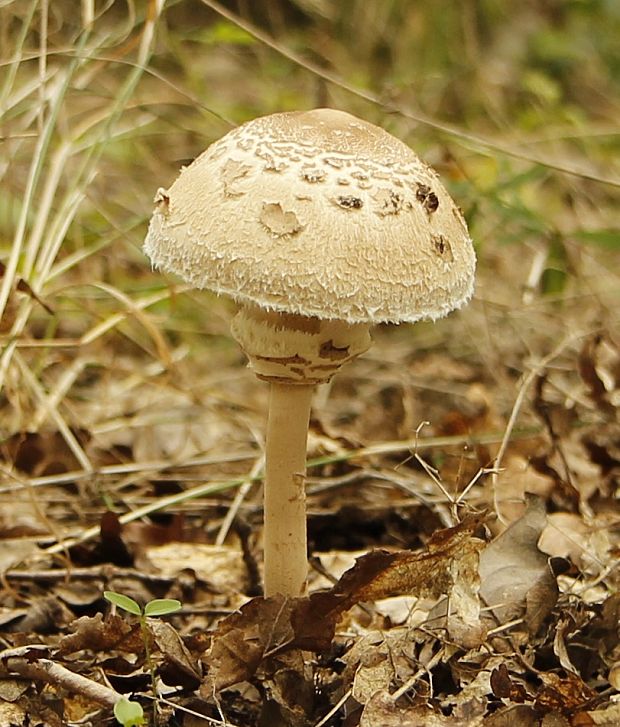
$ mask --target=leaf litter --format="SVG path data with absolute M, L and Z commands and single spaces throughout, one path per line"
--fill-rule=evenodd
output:
M 429 398 L 419 378 L 417 394 L 391 382 L 392 363 L 359 362 L 376 373 L 354 381 L 344 372 L 310 437 L 309 536 L 315 564 L 306 598 L 258 597 L 260 507 L 251 486 L 222 545 L 215 544 L 229 502 L 217 496 L 197 505 L 189 499 L 167 513 L 123 525 L 117 513 L 125 502 L 144 505 L 223 475 L 243 480 L 257 456 L 239 436 L 239 459 L 218 458 L 217 423 L 212 421 L 203 444 L 211 454 L 202 465 L 199 447 L 180 451 L 179 461 L 142 470 L 125 467 L 146 438 L 106 438 L 106 450 L 79 435 L 93 462 L 105 453 L 105 470 L 98 484 L 112 510 L 93 505 L 93 482 L 62 478 L 79 467 L 65 441 L 37 435 L 11 440 L 2 452 L 16 475 L 5 490 L 0 537 L 5 583 L 0 618 L 4 650 L 0 655 L 0 705 L 9 719 L 22 719 L 23 705 L 45 725 L 104 719 L 117 695 L 131 694 L 150 709 L 150 669 L 155 671 L 160 697 L 177 706 L 176 718 L 192 725 L 186 709 L 208 720 L 233 724 L 348 725 L 567 725 L 614 724 L 618 717 L 613 695 L 620 680 L 619 603 L 616 594 L 618 457 L 615 415 L 617 356 L 607 339 L 572 349 L 574 368 L 560 367 L 537 379 L 525 418 L 531 432 L 512 438 L 497 479 L 505 524 L 491 512 L 492 463 L 499 441 L 475 444 L 476 431 L 485 433 L 500 417 L 486 381 L 474 396 L 469 388 Z M 110 613 L 101 596 L 109 588 L 144 603 L 155 598 L 177 598 L 184 610 L 163 619 L 147 619 L 148 656 L 141 630 L 133 617 Z M 405 401 L 441 422 L 413 440 L 411 454 L 395 440 L 372 452 L 378 434 L 368 423 L 383 409 L 396 437 L 408 429 Z M 98 525 L 98 536 L 67 548 L 60 558 L 44 550 L 74 521 L 73 511 Z M 262 392 L 239 380 L 248 397 L 250 421 L 263 408 Z M 171 454 L 154 437 L 145 456 L 155 463 Z M 210 411 L 228 417 L 223 431 L 238 430 L 236 407 Z M 472 366 L 451 373 L 457 386 L 477 373 Z M 29 497 L 18 501 L 11 493 L 19 482 L 28 482 Z M 349 396 L 353 382 L 361 398 L 376 405 L 360 408 Z M 389 359 L 399 359 L 401 347 L 384 340 Z M 103 691 L 76 683 L 72 673 L 98 686 L 105 675 Z M 50 703 L 36 689 L 45 671 Z M 171 723 L 172 706 L 158 714 L 161 724 Z M 436 369 L 441 355 L 432 351 L 428 371 Z M 123 399 L 115 397 L 115 417 L 123 410 Z M 429 375 L 417 357 L 416 376 Z M 467 445 L 450 444 L 463 431 Z M 134 386 L 125 406 L 135 408 Z M 434 436 L 443 444 L 424 450 Z M 165 441 L 171 423 L 160 431 Z M 183 416 L 176 426 L 186 432 Z

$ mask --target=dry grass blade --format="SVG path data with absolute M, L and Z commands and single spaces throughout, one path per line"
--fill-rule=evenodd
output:
M 145 305 L 143 301 L 135 302 L 121 291 L 109 285 L 98 283 L 93 286 L 107 293 L 123 304 L 127 309 L 130 315 L 134 316 L 142 325 L 151 337 L 155 345 L 160 360 L 166 369 L 169 369 L 172 365 L 173 358 L 164 338 L 161 332 L 144 310 L 149 305 Z
M 43 390 L 39 382 L 18 353 L 15 359 L 25 383 L 29 386 L 40 407 L 56 426 L 67 444 L 69 448 L 86 473 L 92 473 L 94 468 L 90 460 L 84 450 L 66 422 L 59 412 L 57 407 L 57 403 L 53 397 L 49 397 Z

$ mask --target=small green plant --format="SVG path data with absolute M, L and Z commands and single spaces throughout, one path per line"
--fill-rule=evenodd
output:
M 143 609 L 134 599 L 123 594 L 112 591 L 104 591 L 104 598 L 111 603 L 124 610 L 140 618 L 141 625 L 146 623 L 145 618 L 166 615 L 175 612 L 183 606 L 180 601 L 176 599 L 154 599 L 148 602 Z
M 145 720 L 143 710 L 140 704 L 136 702 L 130 701 L 127 697 L 123 696 L 114 706 L 114 715 L 119 723 L 126 727 L 138 727 L 145 724 Z
M 138 617 L 145 653 L 145 657 L 151 678 L 151 686 L 154 698 L 157 699 L 157 692 L 155 667 L 151 657 L 150 640 L 147 621 L 148 617 L 158 617 L 172 613 L 180 609 L 182 605 L 178 599 L 154 599 L 148 602 L 143 608 L 133 599 L 123 594 L 112 591 L 104 591 L 104 598 L 112 604 Z M 139 703 L 131 701 L 123 696 L 116 704 L 114 708 L 114 714 L 118 722 L 125 727 L 136 727 L 145 723 L 142 707 Z

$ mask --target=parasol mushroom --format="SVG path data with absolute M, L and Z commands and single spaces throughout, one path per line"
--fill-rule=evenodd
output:
M 369 326 L 381 322 L 410 322 L 441 317 L 468 302 L 473 290 L 475 255 L 465 221 L 433 170 L 423 163 L 406 145 L 382 129 L 343 112 L 328 108 L 309 111 L 281 113 L 255 119 L 231 131 L 213 144 L 180 174 L 169 190 L 159 190 L 144 249 L 155 267 L 178 274 L 193 285 L 231 296 L 240 304 L 231 331 L 245 352 L 256 375 L 270 384 L 264 495 L 264 594 L 301 595 L 307 575 L 305 491 L 304 486 L 308 423 L 314 385 L 329 381 L 339 368 L 370 348 Z

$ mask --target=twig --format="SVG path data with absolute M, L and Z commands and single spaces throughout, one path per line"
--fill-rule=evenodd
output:
M 434 656 L 415 673 L 398 689 L 390 695 L 390 699 L 395 702 L 402 696 L 412 688 L 413 688 L 420 677 L 425 673 L 431 674 L 432 669 L 444 658 L 444 648 L 442 647 Z
M 207 716 L 183 706 L 182 706 L 162 697 L 158 697 L 157 702 L 168 705 L 174 709 L 193 716 L 197 718 L 208 722 L 215 725 L 219 725 L 222 727 L 236 727 L 238 726 L 228 721 L 224 721 Z M 148 694 L 144 697 L 155 700 L 152 696 Z
M 160 498 L 153 502 L 124 514 L 119 517 L 120 524 L 124 525 L 170 506 L 178 504 L 188 499 L 222 492 L 240 485 L 244 480 L 239 479 L 221 483 L 207 483 L 187 491 L 166 497 Z M 75 537 L 66 539 L 49 547 L 42 552 L 48 555 L 60 553 L 66 549 L 80 543 L 85 542 L 99 535 L 101 526 L 98 524 L 83 531 Z
M 45 657 L 36 657 L 36 651 L 48 654 L 48 649 L 40 646 L 25 646 L 12 649 L 8 649 L 0 652 L 0 661 L 8 671 L 16 673 L 24 677 L 60 686 L 73 693 L 81 694 L 91 700 L 109 708 L 113 708 L 122 695 L 111 688 L 76 673 Z
M 133 473 L 141 473 L 145 476 L 154 475 L 171 470 L 227 463 L 236 462 L 250 459 L 256 456 L 256 451 L 249 451 L 235 454 L 212 457 L 194 457 L 181 462 L 177 462 L 163 459 L 140 462 L 136 462 L 108 465 L 96 469 L 96 476 L 112 476 L 125 475 Z M 27 487 L 44 487 L 50 485 L 70 484 L 93 476 L 93 473 L 83 470 L 75 470 L 67 472 L 31 478 L 27 483 Z M 21 489 L 26 485 L 19 479 L 19 484 L 0 486 L 0 494 Z M 5 469 L 4 473 L 6 477 L 12 477 Z M 0 467 L 0 474 L 4 469 Z
M 10 579 L 22 581 L 32 581 L 55 582 L 62 580 L 96 580 L 116 578 L 134 578 L 153 585 L 169 585 L 177 579 L 173 576 L 166 576 L 159 574 L 151 574 L 132 568 L 123 568 L 105 564 L 91 567 L 62 568 L 39 570 L 9 570 L 4 572 L 3 577 Z
M 314 727 L 321 727 L 326 724 L 329 719 L 336 714 L 341 707 L 342 707 L 352 694 L 352 688 L 349 688 L 341 698 L 328 713 L 315 724 Z

